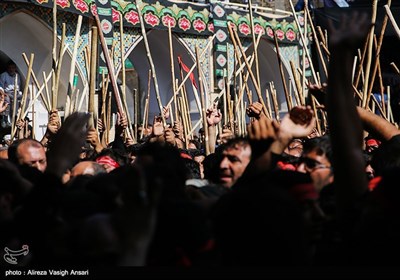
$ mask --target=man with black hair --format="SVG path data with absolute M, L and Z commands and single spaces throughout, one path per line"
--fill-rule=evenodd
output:
M 217 183 L 227 188 L 231 188 L 242 175 L 250 161 L 251 157 L 251 148 L 249 143 L 247 139 L 241 138 L 235 138 L 230 140 L 225 144 L 218 147 L 219 151 L 219 163 L 218 172 Z
M 329 136 L 323 136 L 310 139 L 304 143 L 303 150 L 303 154 L 299 160 L 299 164 L 297 168 L 297 171 L 310 174 L 313 181 L 314 185 L 318 192 L 322 190 L 326 186 L 332 183 L 334 178 L 333 173 L 333 168 L 331 163 L 332 155 L 332 151 Z

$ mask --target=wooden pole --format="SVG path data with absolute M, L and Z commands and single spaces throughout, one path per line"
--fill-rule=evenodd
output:
M 278 62 L 280 72 L 283 86 L 286 99 L 288 106 L 288 110 L 290 111 L 292 107 L 290 103 L 290 97 L 287 87 L 286 80 L 283 68 L 282 61 L 280 54 L 278 41 L 276 35 L 275 31 L 274 33 L 274 39 L 275 43 L 276 51 Z
M 48 83 L 46 81 L 47 79 L 46 78 L 47 76 L 44 70 L 43 73 L 43 80 L 45 83 L 45 88 L 46 98 L 48 106 L 48 112 L 52 111 L 51 110 L 51 104 L 49 88 L 48 87 Z M 52 71 L 49 73 L 53 73 Z M 51 76 L 50 74 L 49 77 Z
M 312 35 L 313 35 L 315 41 L 315 45 L 322 64 L 325 76 L 328 77 L 328 72 L 324 57 L 323 56 L 320 46 L 320 43 L 315 29 L 314 24 L 311 17 L 310 12 L 308 8 L 308 5 L 305 5 L 305 9 L 307 16 L 309 20 L 312 31 Z
M 96 88 L 96 83 L 97 63 L 97 59 L 98 37 L 98 31 L 97 27 L 93 26 L 91 29 L 92 31 L 91 48 L 90 69 L 90 73 L 89 94 L 89 102 L 88 100 L 89 105 L 88 109 L 89 113 L 91 113 L 94 119 L 92 120 L 95 125 L 97 117 L 96 119 L 97 112 L 95 112 L 94 99 Z
M 302 70 L 304 74 L 302 77 L 302 91 L 304 96 L 305 96 L 307 92 L 306 87 L 306 65 L 305 67 L 306 61 L 306 57 L 305 50 L 307 47 L 304 43 L 303 47 L 302 58 Z M 308 27 L 307 23 L 308 23 L 307 19 L 306 8 L 308 4 L 308 0 L 304 0 L 305 5 L 304 6 L 304 12 L 303 10 L 304 16 L 304 38 L 308 38 Z M 317 84 L 319 84 L 317 80 L 314 82 Z M 300 25 L 299 27 L 299 32 L 301 32 Z M 310 65 L 312 62 L 310 59 L 309 61 Z
M 75 35 L 73 51 L 72 55 L 70 71 L 69 76 L 69 81 L 66 99 L 65 109 L 64 111 L 64 115 L 65 119 L 71 112 L 70 111 L 70 106 L 72 95 L 72 94 L 75 90 L 74 77 L 75 79 L 75 68 L 77 53 L 79 43 L 80 39 L 80 33 L 82 22 L 82 15 L 79 15 L 78 18 L 76 30 Z
M 35 107 L 33 102 L 32 107 L 31 117 L 32 119 L 32 132 L 31 136 L 34 140 L 35 138 Z M 34 87 L 32 83 L 32 88 L 30 100 L 34 99 Z M 29 126 L 27 124 L 27 130 L 29 130 Z
M 365 59 L 368 46 L 369 38 L 370 35 L 369 32 L 365 43 L 364 46 L 362 56 L 360 50 L 358 50 L 358 56 L 359 54 L 360 63 L 357 72 L 354 84 L 357 89 L 359 82 L 359 81 L 361 77 L 362 77 L 364 81 L 364 74 L 363 69 L 364 61 Z
M 168 23 L 168 29 L 169 47 L 170 55 L 171 73 L 171 78 L 173 93 L 174 108 L 175 114 L 175 119 L 178 120 L 178 111 L 176 97 L 175 93 L 176 91 L 175 74 L 174 59 L 173 48 L 172 37 L 172 33 L 170 23 Z
M 139 18 L 141 29 L 141 31 L 146 50 L 147 54 L 148 61 L 150 65 L 152 71 L 152 75 L 156 96 L 156 97 L 159 109 L 164 127 L 167 125 L 166 122 L 165 118 L 163 114 L 163 107 L 160 96 L 159 89 L 156 72 L 149 46 L 146 32 L 142 15 L 141 9 L 143 5 L 143 1 L 139 0 L 137 1 L 136 2 L 137 10 Z
M 296 89 L 295 93 L 296 92 L 295 96 L 297 104 L 303 105 L 302 103 L 302 99 L 299 97 L 302 96 L 302 89 L 299 78 L 298 78 L 294 63 L 293 61 L 290 61 L 291 69 L 295 84 Z
M 269 90 L 267 88 L 266 90 L 266 101 L 268 109 L 268 113 L 267 117 L 271 120 L 272 120 L 272 113 L 271 102 L 269 94 Z
M 40 93 L 44 105 L 47 111 L 49 112 L 50 110 L 49 102 L 48 104 L 46 98 L 43 93 L 42 91 L 41 94 Z M 40 87 L 39 81 L 38 81 L 36 76 L 34 72 L 32 70 L 32 77 L 37 88 L 39 89 Z M 25 53 L 22 53 L 23 58 L 27 66 L 29 66 L 29 61 Z
M 55 73 L 56 78 L 55 79 L 55 84 L 52 97 L 52 109 L 53 111 L 57 109 L 58 99 L 59 84 L 60 80 L 62 65 L 64 54 L 64 49 L 66 46 L 66 25 L 64 22 L 62 26 L 61 47 L 60 45 L 59 55 L 57 63 L 57 69 Z
M 369 102 L 375 80 L 376 75 L 378 70 L 380 70 L 379 64 L 381 47 L 383 43 L 384 35 L 387 25 L 388 20 L 388 16 L 389 15 L 385 14 L 382 25 L 381 33 L 380 34 L 378 42 L 374 33 L 374 42 L 376 47 L 375 56 L 375 62 L 372 74 L 371 79 L 370 85 L 368 90 L 367 105 Z M 391 4 L 391 0 L 388 0 L 387 6 L 391 7 L 390 6 Z
M 317 113 L 316 104 L 316 100 L 314 96 L 311 96 L 312 100 L 312 107 L 316 121 L 316 124 L 317 130 L 319 134 L 320 137 L 322 134 L 321 126 L 319 118 Z
M 273 86 L 273 83 L 271 82 L 268 84 L 270 85 L 271 95 L 273 103 L 275 115 L 275 119 L 279 121 L 280 121 L 279 110 L 278 102 L 277 99 L 276 92 Z
M 12 130 L 10 131 L 14 131 L 15 130 L 16 122 L 17 121 L 16 118 L 17 108 L 16 110 L 17 105 L 18 87 L 18 74 L 15 74 L 14 85 L 14 97 L 12 107 L 12 115 L 11 124 Z M 13 140 L 13 137 L 10 139 Z M 29 68 L 29 63 L 28 66 Z
M 396 22 L 390 9 L 389 5 L 384 5 L 384 6 L 386 13 L 390 20 L 392 24 L 396 34 L 399 39 L 400 39 L 400 30 Z
M 100 41 L 108 69 L 108 74 L 110 78 L 112 86 L 118 111 L 120 114 L 124 113 L 124 112 L 117 82 L 115 75 L 114 68 L 113 63 L 112 65 L 110 54 L 105 40 L 104 35 L 101 28 L 101 24 L 98 15 L 95 15 L 94 17 L 96 21 L 96 25 L 98 29 L 98 34 L 100 38 Z
M 26 77 L 25 84 L 22 96 L 21 105 L 18 114 L 17 120 L 21 119 L 21 118 L 24 114 L 25 107 L 26 104 L 29 87 L 31 76 L 33 64 L 34 56 L 34 54 L 31 54 L 30 57 L 27 75 Z M 16 127 L 14 124 L 14 129 L 11 133 L 11 139 L 14 139 L 14 136 L 16 132 Z M 15 101 L 16 100 L 15 95 L 14 100 Z M 13 104 L 13 108 L 15 106 L 17 106 Z
M 371 20 L 372 26 L 371 26 L 369 39 L 368 46 L 367 59 L 367 63 L 365 71 L 365 79 L 363 87 L 363 98 L 362 107 L 366 109 L 368 102 L 367 104 L 369 93 L 368 94 L 369 84 L 369 78 L 371 65 L 373 46 L 373 42 L 375 26 L 376 19 L 377 13 L 377 4 L 378 0 L 373 0 L 372 9 L 372 16 Z
M 203 126 L 205 138 L 205 149 L 206 155 L 210 154 L 209 140 L 208 125 L 206 115 L 206 114 L 205 93 L 203 88 L 203 84 L 201 74 L 201 68 L 199 50 L 197 46 L 196 49 L 196 58 L 198 74 L 198 78 L 200 90 L 201 100 L 202 114 Z
M 52 80 L 52 97 L 51 110 L 55 110 L 57 106 L 55 105 L 54 104 L 54 96 L 56 89 L 56 81 L 57 77 L 56 77 L 57 57 L 57 38 L 58 40 L 57 31 L 57 1 L 53 0 L 53 8 L 52 12 L 53 16 L 53 35 L 52 56 L 52 69 L 53 73 Z
M 112 94 L 110 91 L 108 95 L 107 112 L 107 139 L 107 146 L 110 142 L 110 131 L 112 126 L 111 121 L 111 110 Z
M 176 91 L 174 95 L 178 95 L 179 94 L 182 87 L 184 87 L 185 83 L 190 76 L 191 72 L 192 73 L 196 66 L 196 63 L 194 63 L 192 67 L 190 69 L 188 73 L 186 73 L 186 75 L 184 79 L 183 78 L 180 84 L 176 89 Z M 216 35 L 215 34 L 211 37 L 210 37 L 205 47 L 202 51 L 200 55 L 201 59 L 211 45 L 212 42 Z M 166 107 L 170 106 L 173 101 L 173 97 L 171 97 L 166 106 Z
M 135 138 L 137 143 L 138 134 L 138 130 L 139 112 L 139 97 L 138 90 L 136 89 L 133 90 L 134 106 L 134 140 Z
M 257 94 L 259 101 L 263 106 L 264 113 L 267 115 L 266 108 L 265 104 L 261 95 L 261 91 L 256 79 L 253 73 L 250 65 L 248 61 L 242 46 L 241 46 L 238 35 L 237 34 L 232 28 L 229 24 L 228 29 L 230 33 L 232 40 L 233 43 L 235 47 L 239 46 L 239 49 L 243 58 L 251 78 Z
M 256 42 L 256 38 L 255 33 L 253 16 L 252 5 L 252 1 L 250 0 L 248 0 L 248 5 L 250 20 L 250 24 L 252 36 L 253 43 L 254 49 L 254 53 L 256 72 L 257 83 L 260 87 L 260 78 L 259 67 L 258 52 L 258 48 Z
M 146 98 L 145 103 L 144 109 L 143 112 L 143 117 L 142 128 L 140 136 L 140 140 L 143 139 L 144 134 L 144 130 L 147 128 L 146 119 L 147 112 L 148 98 Z
M 132 128 L 132 123 L 131 118 L 128 107 L 126 93 L 126 77 L 125 56 L 125 49 L 124 34 L 123 21 L 124 19 L 122 13 L 119 13 L 120 21 L 120 46 L 121 58 L 122 80 L 122 85 L 121 89 L 122 97 L 122 101 L 127 119 L 128 126 L 126 132 L 128 137 L 132 137 L 132 141 L 136 142 L 135 134 L 133 129 Z
M 306 41 L 304 37 L 302 30 L 301 32 L 301 27 L 299 22 L 297 16 L 296 12 L 295 12 L 293 4 L 291 0 L 289 0 L 289 1 L 292 11 L 296 24 L 298 28 L 299 33 L 303 46 L 303 50 L 304 50 L 309 61 L 311 70 L 315 83 L 318 81 L 316 75 L 312 61 L 307 48 Z

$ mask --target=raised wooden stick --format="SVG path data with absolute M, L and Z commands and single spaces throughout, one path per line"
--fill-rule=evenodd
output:
M 96 89 L 96 85 L 97 61 L 98 36 L 98 31 L 97 27 L 93 26 L 91 30 L 92 31 L 91 48 L 90 69 L 89 95 L 89 99 L 88 102 L 89 104 L 88 109 L 89 113 L 91 113 L 93 117 L 93 124 L 96 126 L 97 117 L 96 119 L 97 111 L 97 109 L 95 112 L 94 103 L 94 98 Z
M 246 90 L 248 90 L 247 82 L 249 77 L 249 73 L 248 71 L 245 75 L 243 72 L 243 68 L 247 65 L 243 64 L 242 64 L 236 72 L 236 74 L 235 79 L 238 74 L 239 70 L 240 70 L 242 74 L 242 76 L 240 76 L 240 79 L 244 76 L 243 80 L 239 80 L 244 83 L 242 84 L 244 85 L 240 86 L 239 97 L 237 101 L 239 103 L 235 104 L 236 107 L 239 106 L 243 99 L 243 95 L 246 85 Z M 259 43 L 261 38 L 261 33 L 260 33 L 257 39 L 256 43 L 255 48 L 258 48 Z M 250 66 L 252 66 L 255 58 L 255 56 L 251 56 L 250 58 L 249 56 L 250 63 L 249 61 Z M 240 58 L 238 58 L 237 60 L 239 64 L 240 62 Z M 253 102 L 251 101 L 250 101 L 248 102 Z
M 316 121 L 316 124 L 317 130 L 320 136 L 322 135 L 321 126 L 319 118 L 317 113 L 316 104 L 316 100 L 314 96 L 311 96 L 312 102 L 312 107 Z
M 43 103 L 45 107 L 48 112 L 51 110 L 50 105 L 48 104 L 46 99 L 43 93 L 41 91 L 41 96 Z M 40 85 L 38 81 L 34 72 L 32 70 L 32 77 L 34 81 L 37 88 L 39 89 L 40 87 Z M 22 53 L 23 58 L 27 66 L 29 67 L 29 61 L 25 53 Z
M 56 78 L 57 56 L 56 52 L 57 48 L 57 28 L 57 1 L 53 0 L 53 8 L 52 12 L 53 16 L 53 35 L 52 56 L 52 69 L 53 73 L 52 80 L 52 97 L 51 110 L 55 110 L 57 106 L 58 105 L 54 105 L 54 96 L 56 89 L 55 90 L 56 85 L 56 81 L 57 77 Z
M 400 39 L 400 30 L 396 22 L 390 9 L 389 5 L 384 5 L 384 6 L 386 13 L 390 20 L 392 24 L 398 38 Z
M 286 99 L 288 106 L 288 111 L 290 111 L 292 107 L 292 106 L 290 103 L 290 97 L 287 87 L 286 80 L 283 68 L 282 61 L 280 54 L 278 41 L 276 35 L 275 31 L 274 33 L 274 38 L 278 63 L 279 68 L 281 76 L 283 86 Z
M 388 86 L 387 89 L 387 95 L 388 99 L 387 104 L 387 109 L 386 111 L 387 115 L 387 119 L 391 120 L 391 117 L 393 120 L 393 116 L 390 114 L 392 113 L 391 106 L 391 101 L 390 86 Z M 382 104 L 385 104 L 385 100 L 383 98 L 382 100 Z
M 392 63 L 391 61 L 390 66 L 392 66 L 393 70 L 399 75 L 400 75 L 400 71 L 396 64 L 393 62 Z
M 174 57 L 173 51 L 172 34 L 170 23 L 168 23 L 168 32 L 170 57 L 171 69 L 171 77 L 173 92 L 173 97 L 175 112 L 175 119 L 178 120 L 178 114 L 176 96 L 174 93 L 176 92 L 175 76 Z
M 18 120 L 26 116 L 23 116 L 27 99 L 30 82 L 33 64 L 34 56 L 34 54 L 31 54 L 30 57 L 27 75 L 26 77 L 25 84 L 22 96 L 21 104 L 20 108 L 18 112 L 18 116 L 16 120 Z M 14 124 L 14 129 L 11 133 L 11 139 L 14 139 L 14 136 L 16 132 L 16 127 Z M 14 100 L 18 99 L 16 97 L 18 96 L 14 96 Z
M 163 106 L 161 100 L 156 72 L 148 41 L 141 9 L 143 5 L 143 4 L 142 0 L 137 0 L 139 1 L 136 1 L 137 10 L 139 18 L 141 29 L 141 31 L 143 39 L 147 54 L 147 58 L 150 65 L 152 71 L 152 75 L 157 101 L 159 109 L 164 127 L 167 125 L 164 114 L 163 113 Z
M 64 48 L 66 48 L 66 25 L 64 22 L 62 25 L 62 30 L 61 43 L 59 55 L 57 63 L 57 70 L 55 74 L 56 78 L 55 79 L 55 85 L 53 90 L 52 99 L 52 110 L 56 110 L 57 109 L 58 99 L 58 95 L 59 85 L 61 73 L 62 65 L 64 54 Z
M 306 87 L 306 63 L 306 57 L 305 50 L 307 47 L 304 43 L 302 50 L 303 50 L 302 55 L 302 70 L 304 74 L 302 77 L 302 81 L 301 82 L 303 91 L 302 89 L 302 91 L 305 96 L 307 94 Z M 304 0 L 304 8 L 303 12 L 304 14 L 304 23 L 303 21 L 304 27 L 304 38 L 308 38 L 308 18 L 305 10 L 308 4 L 308 0 Z M 312 62 L 310 59 L 309 61 L 310 65 Z M 318 81 L 315 81 L 316 84 L 319 84 Z M 299 28 L 299 32 L 301 32 L 300 26 Z
M 149 108 L 150 100 L 151 82 L 151 69 L 149 69 L 148 76 L 148 80 L 147 95 L 145 103 L 144 115 L 143 122 L 143 128 L 141 134 L 141 140 L 143 137 L 144 129 L 146 128 L 147 130 L 148 120 Z
M 15 74 L 14 85 L 14 97 L 12 107 L 12 112 L 11 127 L 12 127 L 11 131 L 14 131 L 15 129 L 17 119 L 16 118 L 17 108 L 16 110 L 17 105 L 18 87 L 18 74 Z M 13 137 L 10 139 L 13 140 Z M 29 63 L 28 66 L 29 68 Z
M 189 139 L 188 137 L 189 131 L 188 114 L 188 113 L 186 110 L 184 103 L 184 99 L 181 95 L 179 98 L 179 105 L 181 109 L 182 124 L 183 128 L 185 143 L 185 148 L 188 149 Z
M 201 100 L 202 114 L 203 126 L 205 138 L 205 149 L 206 155 L 209 155 L 210 153 L 209 141 L 208 124 L 207 120 L 206 113 L 205 94 L 203 86 L 203 84 L 201 76 L 201 71 L 200 56 L 198 47 L 196 47 L 196 58 L 198 74 L 198 78 L 200 90 Z
M 138 130 L 139 112 L 139 93 L 137 89 L 136 88 L 133 90 L 134 108 L 134 138 L 135 144 L 138 140 Z
M 378 0 L 373 0 L 372 9 L 372 16 L 371 20 L 372 26 L 371 26 L 369 39 L 367 57 L 367 63 L 365 71 L 365 79 L 363 87 L 363 98 L 362 107 L 365 108 L 369 105 L 367 105 L 368 97 L 370 96 L 368 92 L 369 86 L 369 78 L 371 65 L 373 46 L 373 41 L 375 26 L 377 11 L 377 4 Z
M 322 64 L 325 76 L 328 77 L 328 73 L 326 64 L 320 46 L 319 41 L 314 25 L 310 12 L 308 8 L 308 5 L 305 5 L 305 10 L 312 30 L 312 34 L 314 38 L 315 42 L 315 45 Z
M 188 73 L 187 72 L 185 78 L 181 81 L 180 85 L 176 88 L 175 95 L 177 95 L 179 94 L 182 87 L 184 87 L 185 83 L 190 76 L 190 75 L 194 70 L 196 66 L 196 63 L 194 63 L 192 67 L 190 69 Z M 216 35 L 214 34 L 213 36 L 209 38 L 207 43 L 205 47 L 202 51 L 200 55 L 201 59 L 211 45 L 212 42 Z M 173 95 L 168 102 L 166 106 L 166 107 L 170 106 L 173 101 Z
M 298 78 L 294 63 L 292 60 L 290 62 L 292 74 L 294 79 L 295 87 L 296 88 L 295 93 L 296 103 L 300 105 L 303 105 L 300 96 L 302 96 L 302 89 L 299 78 Z
M 327 47 L 327 40 L 326 42 L 324 34 L 320 26 L 317 26 L 317 30 L 321 38 L 321 40 L 320 44 L 325 45 L 323 46 Z
M 255 30 L 254 26 L 253 13 L 252 8 L 252 4 L 251 0 L 248 0 L 248 5 L 250 20 L 250 24 L 252 36 L 253 44 L 254 48 L 254 52 L 255 64 L 256 72 L 257 84 L 260 85 L 260 74 L 259 69 L 258 50 L 258 46 L 256 42 Z
M 250 65 L 247 59 L 247 57 L 241 44 L 238 35 L 235 30 L 234 31 L 230 25 L 228 25 L 228 29 L 230 33 L 232 40 L 233 43 L 235 47 L 239 47 L 239 49 L 246 65 L 247 69 L 249 73 L 256 91 L 259 101 L 263 106 L 263 110 L 265 114 L 266 115 L 267 115 L 266 108 L 264 101 L 261 95 L 260 85 L 258 84 L 256 79 L 253 73 Z
M 76 60 L 78 47 L 80 39 L 80 33 L 82 22 L 82 15 L 79 15 L 78 18 L 75 35 L 73 50 L 71 62 L 71 64 L 69 76 L 69 82 L 67 92 L 64 114 L 65 119 L 71 113 L 70 110 L 70 106 L 71 102 L 72 94 L 75 90 L 75 84 L 74 84 Z
M 31 136 L 34 140 L 35 138 L 35 107 L 33 102 L 32 106 L 32 110 L 31 114 L 32 113 L 31 117 L 32 123 L 32 134 Z M 31 97 L 29 98 L 33 99 L 34 93 L 34 86 L 32 85 Z M 26 132 L 30 131 L 29 130 L 29 127 L 27 122 L 26 124 Z M 29 137 L 27 134 L 26 137 Z
M 136 142 L 135 134 L 133 129 L 132 127 L 132 123 L 127 102 L 126 91 L 126 77 L 125 56 L 125 44 L 124 40 L 123 17 L 122 13 L 119 14 L 120 20 L 120 47 L 121 57 L 122 79 L 122 85 L 121 89 L 123 106 L 124 106 L 124 110 L 127 118 L 127 121 L 128 125 L 126 131 L 127 136 L 132 138 L 133 141 Z
M 276 92 L 273 86 L 273 82 L 271 82 L 269 83 L 271 94 L 275 115 L 275 119 L 279 121 L 280 121 L 279 110 L 279 108 L 277 98 Z
M 317 83 L 317 79 L 313 64 L 307 48 L 306 40 L 305 39 L 302 30 L 301 32 L 301 27 L 299 22 L 297 16 L 296 12 L 295 12 L 293 4 L 291 0 L 289 0 L 289 1 L 292 11 L 296 24 L 298 28 L 298 33 L 299 31 L 300 36 L 303 46 L 303 52 L 304 50 L 309 61 L 311 70 L 315 83 Z
M 368 89 L 367 105 L 369 102 L 371 93 L 372 93 L 376 75 L 378 70 L 380 70 L 379 64 L 381 47 L 383 42 L 384 35 L 386 28 L 388 20 L 388 16 L 389 15 L 385 14 L 382 25 L 381 33 L 380 34 L 379 40 L 378 42 L 375 35 L 375 33 L 373 38 L 375 45 L 376 49 L 375 54 L 375 63 L 372 74 L 371 79 L 370 85 Z M 388 0 L 387 6 L 391 6 L 391 0 Z
M 120 114 L 124 113 L 124 112 L 117 82 L 115 75 L 114 68 L 113 63 L 112 65 L 110 54 L 105 40 L 104 35 L 101 28 L 101 24 L 98 15 L 95 15 L 94 17 L 96 21 L 96 25 L 98 29 L 98 33 L 99 35 L 102 48 L 106 62 L 108 70 L 108 74 L 110 78 L 112 86 L 118 111 Z
M 146 98 L 145 103 L 144 109 L 143 112 L 143 117 L 142 128 L 140 136 L 140 140 L 143 139 L 144 133 L 144 131 L 147 127 L 146 119 L 147 113 L 148 98 Z
M 268 109 L 268 113 L 267 117 L 271 120 L 272 120 L 272 112 L 271 103 L 269 91 L 267 88 L 265 92 L 266 98 L 266 102 Z

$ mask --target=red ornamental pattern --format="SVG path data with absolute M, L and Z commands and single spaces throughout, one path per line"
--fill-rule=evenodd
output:
M 296 34 L 293 30 L 289 29 L 286 33 L 286 38 L 290 41 L 294 41 L 296 38 Z
M 281 30 L 279 29 L 275 31 L 276 35 L 279 40 L 283 40 L 285 35 L 285 33 Z
M 154 26 L 158 25 L 160 21 L 159 18 L 152 13 L 147 13 L 144 17 L 145 22 L 150 25 L 154 27 Z
M 113 23 L 118 22 L 119 22 L 120 18 L 120 16 L 119 12 L 114 9 L 112 9 L 112 19 Z
M 97 6 L 94 4 L 92 4 L 90 8 L 91 9 L 91 13 L 95 16 L 99 15 L 98 14 L 97 11 Z
M 170 26 L 172 28 L 176 26 L 176 22 L 174 18 L 169 15 L 166 15 L 162 17 L 162 21 L 163 25 L 167 27 Z
M 137 12 L 135 11 L 131 11 L 126 14 L 125 15 L 125 19 L 132 24 L 135 25 L 138 23 L 139 23 L 140 19 L 139 21 L 139 16 Z
M 36 0 L 39 4 L 48 3 L 48 0 Z
M 63 9 L 66 8 L 70 7 L 70 5 L 69 0 L 57 0 L 57 5 L 63 8 Z
M 194 29 L 200 33 L 204 31 L 206 28 L 206 24 L 200 19 L 196 19 L 193 23 L 193 25 Z
M 255 34 L 261 34 L 259 33 L 263 34 L 265 33 L 264 29 L 260 24 L 256 24 L 254 27 L 254 30 Z
M 239 26 L 239 30 L 242 34 L 249 35 L 251 33 L 249 25 L 245 23 L 241 23 Z
M 87 4 L 82 0 L 74 0 L 74 6 L 75 6 L 77 10 L 81 11 L 83 13 L 87 13 L 89 10 L 89 8 Z
M 185 17 L 178 19 L 178 25 L 181 29 L 185 31 L 189 29 L 190 29 L 191 24 L 189 20 Z

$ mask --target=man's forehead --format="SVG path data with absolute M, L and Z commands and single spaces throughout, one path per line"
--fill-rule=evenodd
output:
M 306 157 L 317 160 L 317 161 L 326 160 L 324 161 L 330 162 L 328 158 L 325 153 L 320 154 L 320 153 L 317 152 L 317 150 L 313 150 L 303 154 L 303 157 Z
M 231 154 L 235 154 L 243 152 L 248 150 L 250 153 L 250 146 L 248 145 L 244 145 L 236 144 L 236 145 L 228 147 L 222 152 L 222 154 L 227 155 Z

